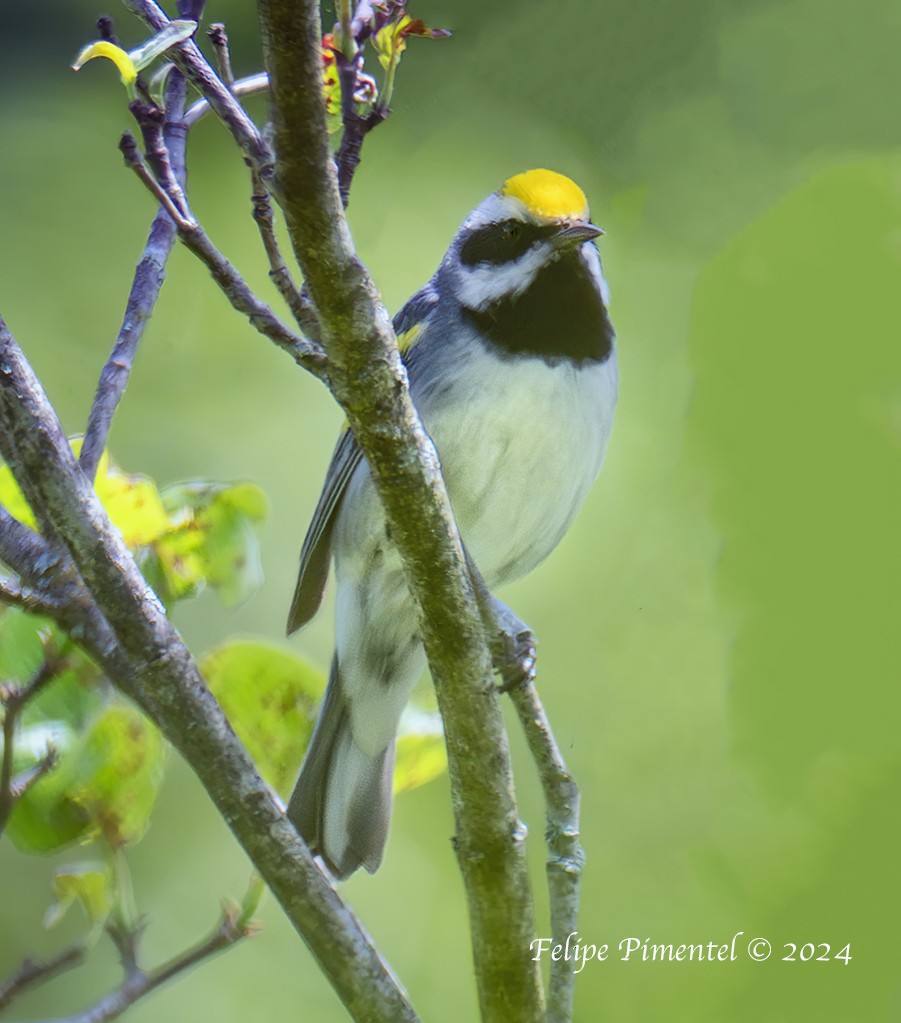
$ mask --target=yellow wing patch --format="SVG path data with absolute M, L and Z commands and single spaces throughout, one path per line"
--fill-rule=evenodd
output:
M 397 337 L 397 342 L 400 353 L 403 354 L 407 352 L 415 342 L 421 330 L 422 324 L 414 324 L 414 325 L 407 330 L 401 333 Z
M 584 193 L 572 180 L 558 173 L 544 169 L 534 169 L 511 177 L 503 185 L 500 193 L 519 199 L 533 215 L 548 218 L 588 218 L 588 204 Z

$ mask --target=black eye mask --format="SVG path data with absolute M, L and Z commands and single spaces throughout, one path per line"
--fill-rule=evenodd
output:
M 460 258 L 463 265 L 472 267 L 481 264 L 498 265 L 513 262 L 523 256 L 533 245 L 554 235 L 560 229 L 553 225 L 542 226 L 530 225 L 517 220 L 508 220 L 487 225 L 472 232 L 461 245 Z

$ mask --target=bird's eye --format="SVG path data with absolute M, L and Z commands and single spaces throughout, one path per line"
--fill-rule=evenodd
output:
M 461 262 L 465 265 L 475 266 L 483 263 L 497 265 L 511 262 L 521 257 L 528 249 L 533 242 L 533 230 L 525 224 L 512 219 L 503 222 L 488 224 L 473 231 L 463 242 L 460 249 Z

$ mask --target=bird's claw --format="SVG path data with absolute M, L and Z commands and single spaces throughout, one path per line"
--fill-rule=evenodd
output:
M 499 632 L 497 639 L 497 646 L 495 652 L 495 665 L 502 679 L 498 689 L 500 693 L 507 693 L 520 686 L 527 686 L 533 684 L 536 678 L 537 644 L 534 634 L 526 625 L 515 632 Z

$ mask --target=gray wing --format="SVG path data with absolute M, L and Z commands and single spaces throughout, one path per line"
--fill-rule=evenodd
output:
M 289 615 L 287 629 L 289 635 L 303 626 L 316 614 L 322 601 L 327 580 L 331 557 L 332 537 L 338 509 L 350 478 L 362 459 L 362 453 L 350 429 L 346 428 L 340 437 L 328 469 L 322 492 L 301 550 L 299 575 Z
M 350 430 L 345 429 L 338 441 L 328 469 L 322 492 L 301 550 L 299 575 L 288 619 L 287 630 L 289 635 L 310 621 L 321 605 L 330 567 L 334 527 L 339 509 L 349 481 L 363 458 L 363 454 Z M 394 319 L 394 328 L 399 337 L 417 327 L 426 317 L 438 300 L 430 283 L 408 301 Z

